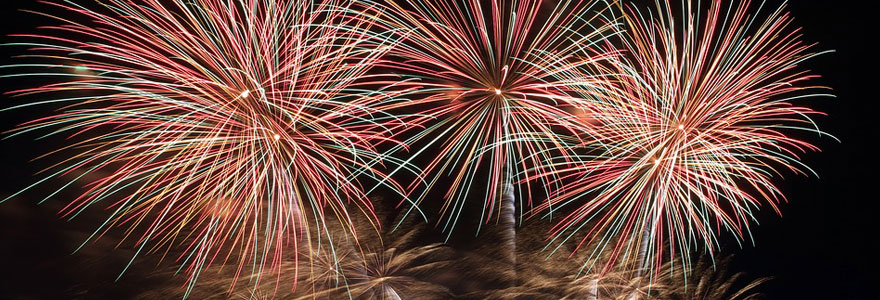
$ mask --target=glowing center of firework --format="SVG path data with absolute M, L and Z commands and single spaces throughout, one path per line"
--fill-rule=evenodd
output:
M 276 141 L 280 140 L 281 136 L 279 134 L 275 134 L 273 137 L 275 141 Z
M 502 90 L 497 88 L 494 88 L 494 91 L 496 95 L 500 95 L 502 94 Z
M 248 98 L 248 97 L 250 93 L 250 91 L 248 90 L 246 90 L 242 92 L 240 96 L 242 98 Z
M 680 130 L 683 130 L 684 129 L 684 125 L 680 124 L 680 126 L 679 124 L 677 128 Z

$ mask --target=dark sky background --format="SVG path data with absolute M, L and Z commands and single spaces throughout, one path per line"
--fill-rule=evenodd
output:
M 778 184 L 790 202 L 781 205 L 783 218 L 766 209 L 758 215 L 760 225 L 753 228 L 755 246 L 746 243 L 741 249 L 727 236 L 723 252 L 736 254 L 730 271 L 745 271 L 752 277 L 771 276 L 775 278 L 760 288 L 770 299 L 878 299 L 877 255 L 878 251 L 877 216 L 874 204 L 877 200 L 877 147 L 872 144 L 878 141 L 877 78 L 877 48 L 868 44 L 876 41 L 876 11 L 867 7 L 867 1 L 793 1 L 788 5 L 797 25 L 803 27 L 804 41 L 818 43 L 817 50 L 833 49 L 837 51 L 806 62 L 803 66 L 824 77 L 814 82 L 834 88 L 837 98 L 812 100 L 811 106 L 830 115 L 818 119 L 820 128 L 838 137 L 841 143 L 828 138 L 807 137 L 821 148 L 822 152 L 804 154 L 801 160 L 818 173 L 820 178 L 800 176 L 789 173 Z M 71 298 L 88 290 L 123 290 L 127 287 L 144 287 L 159 280 L 146 275 L 157 267 L 156 258 L 147 257 L 117 283 L 112 283 L 130 255 L 127 249 L 109 251 L 113 246 L 113 236 L 86 247 L 77 254 L 70 254 L 94 227 L 99 219 L 86 217 L 67 223 L 55 215 L 63 201 L 51 201 L 39 206 L 35 203 L 49 192 L 38 191 L 25 194 L 0 205 L 0 299 L 56 299 Z M 0 140 L 0 199 L 35 181 L 34 172 L 48 162 L 27 162 L 38 155 L 54 149 L 58 143 L 37 141 L 30 136 Z M 9 42 L 8 34 L 34 32 L 34 27 L 51 23 L 48 19 L 17 10 L 24 8 L 46 8 L 35 1 L 7 0 L 0 3 L 0 42 Z M 0 131 L 5 131 L 24 121 L 48 114 L 44 107 L 0 112 Z M 0 47 L 0 65 L 17 62 L 10 56 L 24 54 L 20 47 Z M 32 87 L 33 81 L 0 79 L 0 91 L 5 92 L 20 86 Z M 0 95 L 0 108 L 23 101 Z M 114 292 L 104 295 L 125 298 L 125 292 Z M 770 6 L 778 5 L 782 1 L 768 0 Z M 160 263 L 157 268 L 168 268 L 169 263 Z

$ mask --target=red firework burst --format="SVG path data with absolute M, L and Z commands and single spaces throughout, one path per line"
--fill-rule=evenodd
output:
M 49 3 L 78 16 L 76 21 L 58 18 L 64 25 L 45 28 L 53 34 L 24 35 L 36 57 L 62 63 L 47 65 L 49 72 L 20 74 L 24 76 L 47 75 L 60 82 L 14 92 L 18 95 L 42 94 L 44 100 L 26 105 L 66 103 L 61 113 L 21 125 L 14 134 L 53 128 L 52 136 L 66 134 L 79 140 L 54 152 L 75 154 L 43 172 L 49 175 L 35 184 L 71 174 L 79 180 L 87 174 L 104 174 L 89 182 L 83 193 L 63 209 L 63 217 L 73 217 L 94 204 L 108 202 L 109 218 L 92 237 L 112 227 L 124 228 L 140 254 L 178 245 L 185 249 L 178 257 L 192 287 L 202 270 L 213 263 L 239 262 L 236 277 L 243 272 L 281 275 L 280 262 L 288 255 L 295 255 L 298 244 L 321 235 L 326 222 L 334 217 L 343 224 L 350 224 L 349 201 L 370 216 L 373 210 L 360 179 L 367 175 L 399 191 L 397 184 L 376 168 L 387 158 L 375 148 L 382 143 L 397 144 L 389 136 L 402 122 L 382 112 L 394 96 L 381 90 L 366 91 L 360 87 L 385 84 L 368 72 L 388 48 L 376 46 L 395 42 L 373 29 L 373 21 L 361 13 L 373 9 L 350 1 L 323 0 L 307 1 L 273 0 L 126 1 L 109 0 L 97 11 L 74 4 Z M 70 90 L 87 96 L 70 97 Z

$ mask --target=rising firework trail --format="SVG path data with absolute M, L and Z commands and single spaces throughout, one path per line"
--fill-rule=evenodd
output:
M 12 92 L 16 96 L 42 97 L 40 101 L 15 106 L 63 105 L 58 114 L 25 123 L 10 132 L 12 136 L 33 132 L 67 136 L 69 144 L 48 154 L 65 158 L 40 173 L 44 176 L 25 191 L 56 178 L 75 178 L 64 186 L 87 179 L 87 187 L 60 212 L 63 217 L 72 218 L 94 205 L 104 205 L 110 215 L 89 239 L 98 237 L 111 228 L 121 228 L 140 254 L 174 248 L 185 249 L 177 257 L 192 289 L 202 270 L 213 263 L 238 265 L 235 274 L 272 274 L 281 276 L 280 260 L 287 254 L 296 255 L 298 245 L 319 237 L 326 223 L 337 219 L 352 235 L 351 214 L 373 215 L 362 181 L 368 178 L 400 191 L 396 183 L 378 170 L 381 163 L 390 159 L 376 149 L 383 144 L 399 145 L 389 137 L 402 121 L 383 112 L 394 96 L 381 89 L 368 89 L 364 86 L 387 85 L 368 72 L 389 47 L 394 43 L 389 34 L 374 31 L 373 21 L 362 16 L 373 8 L 348 1 L 324 0 L 305 1 L 275 0 L 122 1 L 108 0 L 92 9 L 70 2 L 46 2 L 65 13 L 57 15 L 43 14 L 64 24 L 43 28 L 48 34 L 18 36 L 40 64 L 21 64 L 4 68 L 43 69 L 5 76 L 47 76 L 53 83 Z M 262 279 L 258 276 L 252 281 L 257 286 Z
M 809 84 L 815 76 L 798 66 L 805 60 L 816 56 L 811 45 L 801 42 L 800 30 L 791 26 L 792 19 L 782 6 L 774 10 L 761 6 L 752 13 L 749 1 L 727 4 L 715 0 L 706 9 L 684 0 L 681 19 L 674 19 L 674 6 L 667 1 L 658 5 L 657 15 L 648 14 L 631 7 L 624 7 L 625 24 L 621 55 L 602 72 L 618 75 L 599 102 L 582 102 L 583 149 L 578 158 L 558 157 L 559 166 L 535 177 L 551 176 L 567 183 L 536 211 L 546 211 L 552 204 L 569 212 L 552 231 L 554 242 L 571 239 L 574 232 L 584 229 L 588 232 L 580 241 L 581 245 L 598 244 L 593 253 L 610 251 L 614 254 L 605 269 L 622 260 L 639 269 L 649 269 L 661 265 L 665 256 L 682 258 L 682 263 L 689 264 L 688 255 L 700 248 L 712 254 L 718 246 L 718 234 L 729 232 L 739 241 L 747 239 L 755 211 L 765 205 L 778 212 L 778 204 L 786 199 L 773 182 L 786 171 L 802 174 L 812 172 L 799 161 L 798 155 L 806 151 L 818 151 L 817 147 L 797 137 L 824 135 L 810 117 L 822 114 L 804 105 L 824 88 Z

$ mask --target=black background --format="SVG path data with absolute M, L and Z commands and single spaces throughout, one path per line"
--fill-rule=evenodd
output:
M 877 233 L 875 205 L 878 187 L 876 162 L 880 157 L 875 145 L 880 115 L 876 109 L 878 90 L 877 47 L 871 46 L 877 39 L 875 23 L 880 16 L 863 1 L 793 1 L 788 7 L 795 17 L 796 26 L 803 26 L 804 41 L 818 43 L 818 50 L 832 49 L 837 51 L 806 62 L 804 66 L 823 76 L 814 82 L 833 88 L 837 98 L 813 100 L 811 106 L 830 115 L 817 119 L 821 129 L 838 137 L 841 143 L 829 138 L 810 137 L 823 151 L 802 155 L 802 161 L 819 173 L 819 178 L 788 174 L 778 184 L 790 202 L 781 205 L 783 218 L 767 209 L 759 214 L 760 225 L 753 228 L 755 246 L 747 244 L 741 247 L 726 238 L 724 252 L 736 254 L 731 271 L 745 271 L 752 277 L 771 276 L 775 279 L 759 288 L 771 299 L 878 299 L 878 278 L 876 271 Z M 57 218 L 58 202 L 36 203 L 45 193 L 34 192 L 18 197 L 0 205 L 0 299 L 60 299 L 76 297 L 93 298 L 83 292 L 112 286 L 114 290 L 151 284 L 149 273 L 156 265 L 154 258 L 146 258 L 117 283 L 112 282 L 125 264 L 130 253 L 124 248 L 108 254 L 113 242 L 87 245 L 81 253 L 70 254 L 95 224 L 88 218 L 67 222 Z M 13 193 L 34 180 L 33 174 L 44 163 L 27 161 L 54 148 L 55 143 L 36 141 L 30 136 L 0 140 L 0 198 Z M 8 34 L 33 32 L 38 25 L 53 24 L 50 19 L 25 12 L 19 9 L 47 8 L 34 1 L 6 1 L 0 4 L 0 42 L 14 41 Z M 22 122 L 49 113 L 39 108 L 0 112 L 0 131 L 7 131 Z M 0 47 L 0 65 L 18 62 L 11 56 L 25 53 L 21 47 Z M 32 87 L 26 79 L 1 79 L 0 91 L 4 92 L 21 87 Z M 0 108 L 24 101 L 3 95 L 0 99 Z M 124 292 L 106 294 L 102 297 L 125 298 Z M 770 6 L 779 5 L 782 1 L 768 0 Z M 159 268 L 167 267 L 165 263 L 159 263 Z M 11 71 L 0 70 L 1 75 Z

